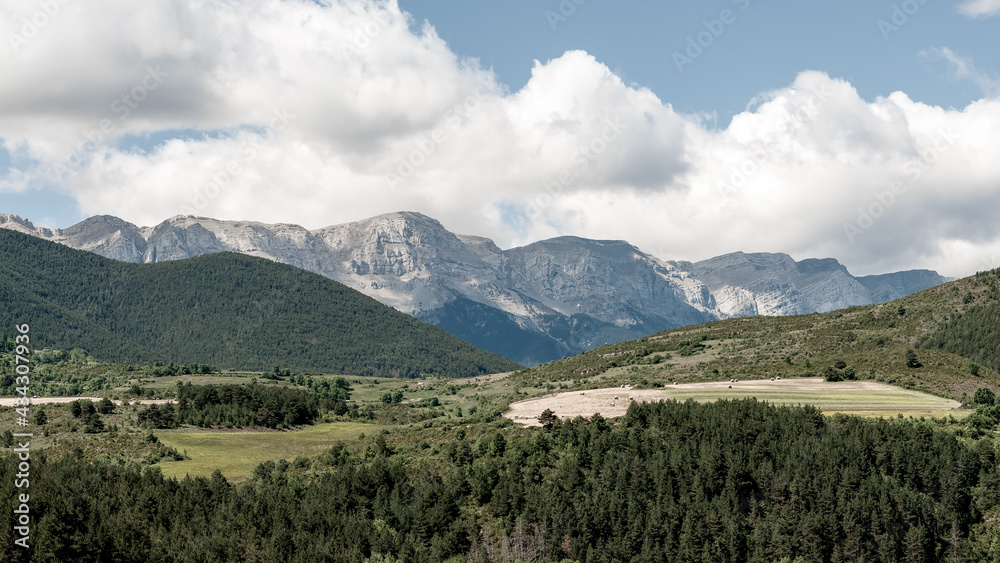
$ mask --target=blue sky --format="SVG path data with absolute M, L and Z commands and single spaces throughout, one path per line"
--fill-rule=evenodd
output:
M 181 214 L 301 224 L 312 229 L 399 210 L 423 211 L 458 232 L 488 236 L 505 248 L 557 235 L 626 240 L 662 258 L 695 260 L 737 250 L 791 253 L 795 258 L 836 257 L 858 275 L 926 266 L 954 276 L 1000 264 L 1000 227 L 981 211 L 1000 207 L 1000 62 L 996 59 L 1000 0 L 824 2 L 737 0 L 678 2 L 575 0 L 480 2 L 393 0 L 218 0 L 203 2 L 94 0 L 89 6 L 70 2 L 38 29 L 25 28 L 39 7 L 7 2 L 0 9 L 0 74 L 19 77 L 0 88 L 0 212 L 15 213 L 47 227 L 66 227 L 93 214 L 112 214 L 144 226 Z
M 725 127 L 733 114 L 743 111 L 756 94 L 789 84 L 802 70 L 819 70 L 851 82 L 866 100 L 901 90 L 915 100 L 947 107 L 963 107 L 984 94 L 974 83 L 955 79 L 953 69 L 943 61 L 920 56 L 921 51 L 948 46 L 957 54 L 974 59 L 978 70 L 999 77 L 1000 20 L 973 19 L 958 13 L 955 2 L 927 0 L 898 30 L 880 30 L 879 20 L 892 24 L 893 8 L 904 3 L 896 1 L 846 0 L 831 2 L 780 0 L 718 0 L 710 2 L 650 1 L 634 2 L 586 1 L 579 5 L 569 1 L 510 0 L 505 2 L 420 1 L 402 0 L 399 5 L 414 16 L 418 25 L 427 20 L 458 55 L 479 58 L 484 67 L 493 67 L 505 83 L 516 90 L 528 81 L 533 60 L 548 61 L 576 48 L 588 51 L 626 81 L 650 88 L 665 102 L 686 113 L 717 113 L 720 125 Z M 679 71 L 673 59 L 674 52 L 684 55 L 689 39 L 706 30 L 705 21 L 719 20 L 723 9 L 733 12 L 733 23 L 726 25 L 699 57 Z

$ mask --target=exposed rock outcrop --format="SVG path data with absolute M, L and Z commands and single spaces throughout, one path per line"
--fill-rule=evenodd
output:
M 895 299 L 947 281 L 935 272 L 922 270 L 856 278 L 834 259 L 794 260 L 786 254 L 733 253 L 695 263 L 662 261 L 623 241 L 603 241 L 564 236 L 505 251 L 484 237 L 454 234 L 434 219 L 418 213 L 400 212 L 310 231 L 300 226 L 177 216 L 153 227 L 140 227 L 111 216 L 95 216 L 66 229 L 49 231 L 15 215 L 0 214 L 0 225 L 122 261 L 146 263 L 180 259 L 229 250 L 267 258 L 325 275 L 393 307 L 435 324 L 477 346 L 530 365 L 574 354 L 586 349 L 679 326 L 735 316 L 806 314 Z

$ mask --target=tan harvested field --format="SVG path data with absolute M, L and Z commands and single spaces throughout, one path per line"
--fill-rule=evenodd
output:
M 812 405 L 828 413 L 837 412 L 870 416 L 894 416 L 900 413 L 915 416 L 964 416 L 969 411 L 958 411 L 958 402 L 915 391 L 869 381 L 859 381 L 830 383 L 820 378 L 760 380 L 734 382 L 711 382 L 673 385 L 660 389 L 611 388 L 566 392 L 513 403 L 505 416 L 520 424 L 531 426 L 538 426 L 537 417 L 546 409 L 550 409 L 561 418 L 588 417 L 598 413 L 607 418 L 623 416 L 631 402 L 668 400 L 709 402 L 722 399 L 754 398 L 778 405 Z

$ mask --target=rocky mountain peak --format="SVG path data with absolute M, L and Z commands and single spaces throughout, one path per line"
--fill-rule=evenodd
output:
M 6 213 L 0 213 L 0 225 L 4 228 L 10 228 L 16 225 L 33 230 L 36 228 L 30 220 L 20 217 L 19 215 Z
M 129 237 L 140 233 L 141 229 L 133 224 L 116 217 L 108 215 L 98 215 L 86 219 L 68 228 L 58 230 L 57 233 L 61 236 L 73 239 L 78 238 L 93 239 L 111 236 L 117 234 L 122 237 Z
M 694 263 L 662 261 L 621 240 L 593 240 L 567 235 L 503 251 L 489 238 L 451 233 L 438 221 L 421 213 L 402 211 L 310 231 L 298 225 L 219 220 L 188 215 L 175 216 L 153 227 L 139 227 L 112 216 L 96 216 L 63 230 L 40 229 L 17 215 L 0 214 L 0 225 L 122 261 L 157 262 L 225 251 L 246 253 L 289 264 L 327 276 L 395 308 L 434 323 L 477 346 L 526 364 L 543 362 L 603 344 L 639 337 L 670 328 L 733 316 L 802 314 L 894 299 L 946 281 L 933 271 L 916 271 L 855 278 L 835 259 L 807 259 L 796 262 L 788 254 L 736 252 Z
M 31 221 L 16 214 L 0 213 L 0 228 L 4 228 L 35 236 L 40 236 L 44 238 L 50 238 L 55 235 L 52 230 L 42 227 L 36 227 Z

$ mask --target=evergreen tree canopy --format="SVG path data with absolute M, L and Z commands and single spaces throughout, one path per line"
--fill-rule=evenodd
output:
M 746 399 L 706 404 L 669 402 L 633 404 L 619 422 L 595 417 L 553 422 L 548 430 L 481 428 L 477 437 L 457 434 L 432 460 L 408 457 L 382 432 L 373 438 L 363 455 L 352 454 L 340 443 L 313 462 L 314 478 L 282 461 L 260 464 L 244 483 L 229 483 L 221 475 L 177 481 L 127 464 L 31 453 L 31 504 L 36 560 L 75 561 L 363 561 L 367 558 L 421 562 L 464 561 L 756 561 L 995 561 L 1000 555 L 1000 532 L 995 521 L 1000 505 L 1000 475 L 991 438 L 969 445 L 927 423 L 908 420 L 874 420 L 838 415 L 828 419 L 811 407 L 777 407 Z M 14 479 L 3 479 L 0 490 L 0 543 L 13 545 Z M 0 454 L 0 473 L 13 476 L 17 460 L 10 453 Z M 6 549 L 11 561 L 27 561 L 26 551 Z

